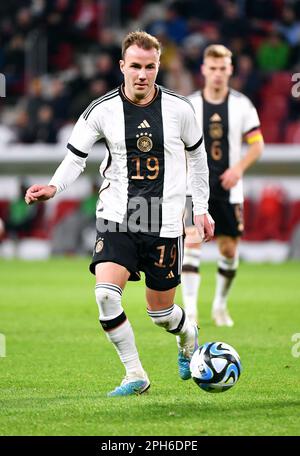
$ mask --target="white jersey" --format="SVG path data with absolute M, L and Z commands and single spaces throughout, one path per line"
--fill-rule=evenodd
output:
M 204 98 L 202 93 L 198 91 L 188 97 L 193 105 L 195 110 L 197 119 L 203 128 L 205 147 L 207 152 L 210 177 L 210 198 L 228 201 L 233 204 L 243 202 L 243 190 L 242 179 L 240 179 L 236 185 L 228 191 L 224 190 L 221 186 L 219 177 L 227 168 L 232 166 L 241 159 L 242 143 L 244 138 L 252 132 L 260 127 L 260 124 L 257 112 L 251 101 L 243 94 L 234 90 L 230 89 L 227 97 L 222 103 L 218 104 L 209 103 Z
M 187 161 L 192 171 L 192 181 L 194 210 L 196 214 L 203 214 L 207 212 L 209 192 L 207 158 L 203 142 L 202 130 L 197 121 L 191 103 L 186 99 L 162 87 L 157 87 L 155 98 L 146 105 L 136 105 L 124 95 L 123 87 L 120 87 L 91 103 L 76 123 L 67 146 L 77 160 L 86 160 L 94 143 L 101 139 L 105 140 L 107 152 L 99 170 L 104 179 L 99 194 L 96 216 L 120 224 L 124 223 L 134 205 L 131 204 L 141 198 L 149 204 L 149 223 L 156 210 L 156 228 L 143 231 L 163 237 L 177 237 L 183 234 L 183 219 L 185 204 Z M 64 189 L 69 182 L 62 162 L 50 183 L 60 190 Z M 81 172 L 85 165 L 80 163 Z M 66 157 L 66 161 L 74 160 Z

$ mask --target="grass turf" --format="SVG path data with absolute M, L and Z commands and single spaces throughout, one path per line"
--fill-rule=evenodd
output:
M 200 342 L 219 340 L 232 344 L 240 354 L 244 370 L 238 384 L 230 390 L 221 394 L 210 394 L 200 390 L 192 380 L 183 383 L 177 375 L 177 352 L 173 336 L 154 326 L 145 312 L 144 288 L 142 283 L 129 283 L 124 293 L 124 307 L 133 326 L 141 358 L 152 382 L 149 393 L 139 397 L 107 398 L 105 393 L 118 385 L 123 375 L 123 369 L 114 350 L 99 327 L 97 307 L 94 300 L 94 278 L 87 271 L 88 259 L 71 258 L 67 259 L 55 259 L 45 262 L 0 261 L 0 332 L 6 336 L 7 357 L 0 357 L 0 435 L 52 435 L 147 436 L 258 435 L 300 435 L 299 422 L 300 396 L 300 358 L 292 356 L 292 335 L 300 332 L 300 296 L 299 277 L 300 263 L 294 262 L 279 264 L 241 264 L 237 280 L 231 294 L 230 308 L 236 324 L 233 328 L 215 328 L 210 319 L 210 307 L 214 286 L 215 264 L 202 264 L 203 281 L 200 292 Z M 181 304 L 181 296 L 178 292 L 177 303 Z M 300 355 L 300 350 L 294 349 L 295 353 Z

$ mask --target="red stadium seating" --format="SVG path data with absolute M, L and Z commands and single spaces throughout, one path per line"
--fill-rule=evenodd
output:
M 260 92 L 261 103 L 260 116 L 264 138 L 266 143 L 294 142 L 298 142 L 297 139 L 290 140 L 291 134 L 293 137 L 294 133 L 288 132 L 288 140 L 285 139 L 282 129 L 282 122 L 288 118 L 288 99 L 292 85 L 290 72 L 279 72 L 273 74 L 270 80 L 263 87 Z
M 51 227 L 58 223 L 64 218 L 74 212 L 80 205 L 80 200 L 76 199 L 77 200 L 62 200 L 58 202 L 55 208 L 55 210 L 50 222 Z
M 292 236 L 293 231 L 297 224 L 300 223 L 300 200 L 298 200 L 290 203 L 289 214 L 288 213 L 287 223 L 287 227 L 286 227 L 288 239 Z
M 0 200 L 0 218 L 5 222 L 6 218 L 7 219 L 9 207 L 10 202 L 7 200 Z
M 261 109 L 261 117 L 270 120 L 279 121 L 286 117 L 288 112 L 288 107 L 287 98 L 282 95 L 274 95 L 265 99 L 263 105 Z
M 269 87 L 270 87 L 274 94 L 281 95 L 287 97 L 291 92 L 292 85 L 291 74 L 290 72 L 280 71 L 282 72 L 274 72 L 272 75 Z
M 279 126 L 278 122 L 267 119 L 262 117 L 261 120 L 261 124 L 262 132 L 264 139 L 265 143 L 276 143 L 280 142 L 281 138 L 281 130 Z
M 244 240 L 250 239 L 252 235 L 253 229 L 253 224 L 255 209 L 255 202 L 249 198 L 245 198 L 244 203 L 244 225 L 245 227 L 243 237 Z
M 300 144 L 300 121 L 295 121 L 297 122 L 292 122 L 288 124 L 285 131 L 284 140 L 285 143 L 296 144 Z
M 260 199 L 257 204 L 253 219 L 252 231 L 248 235 L 248 239 L 260 241 L 271 240 L 285 240 L 288 238 L 288 234 L 285 228 L 287 216 L 287 210 L 288 206 L 285 194 L 281 187 L 273 186 L 269 186 L 263 189 Z

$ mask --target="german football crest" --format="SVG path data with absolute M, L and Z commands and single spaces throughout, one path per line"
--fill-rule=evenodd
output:
M 103 238 L 99 238 L 101 239 L 97 240 L 95 248 L 95 252 L 98 253 L 100 253 L 103 249 L 104 245 L 103 240 Z
M 223 129 L 222 120 L 221 116 L 217 113 L 215 113 L 210 117 L 209 122 L 209 134 L 212 139 L 221 139 L 223 135 Z
M 137 140 L 137 145 L 138 149 L 142 152 L 148 152 L 152 149 L 153 145 L 153 143 L 150 137 L 150 135 L 145 134 L 140 135 L 142 136 L 136 135 L 139 136 Z
M 221 139 L 223 135 L 223 127 L 221 123 L 213 122 L 209 124 L 209 133 L 211 138 L 214 139 Z

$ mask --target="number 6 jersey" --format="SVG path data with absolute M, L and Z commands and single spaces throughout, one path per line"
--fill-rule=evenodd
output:
M 232 166 L 241 159 L 241 151 L 243 139 L 249 144 L 261 139 L 260 124 L 257 112 L 251 101 L 243 94 L 234 90 L 230 89 L 227 96 L 222 103 L 218 104 L 209 103 L 204 98 L 203 94 L 199 90 L 189 97 L 195 109 L 197 119 L 203 128 L 204 140 L 208 158 L 210 191 L 210 198 L 227 201 L 234 204 L 243 202 L 243 193 L 242 180 L 240 179 L 236 185 L 228 191 L 223 188 L 220 183 L 220 175 L 228 168 Z

